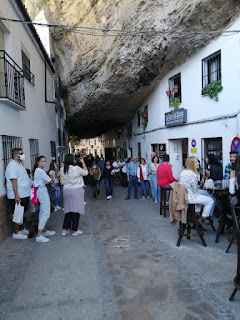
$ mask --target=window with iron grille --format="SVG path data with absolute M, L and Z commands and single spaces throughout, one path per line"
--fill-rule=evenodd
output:
M 218 138 L 210 138 L 204 139 L 204 146 L 205 156 L 207 156 L 209 154 L 214 154 L 220 163 L 222 163 L 222 138 L 220 137 Z
M 36 159 L 39 155 L 39 140 L 37 139 L 29 139 L 30 151 L 31 170 L 33 170 Z
M 2 140 L 3 154 L 4 172 L 8 164 L 12 158 L 12 149 L 17 148 L 22 148 L 22 137 L 18 137 L 12 136 L 2 135 Z
M 56 142 L 54 141 L 50 141 L 51 153 L 51 159 L 54 160 L 52 159 L 56 160 Z
M 204 87 L 212 82 L 217 81 L 221 81 L 221 50 L 218 51 L 202 60 L 202 88 L 204 88 Z
M 176 98 L 180 98 L 180 102 L 182 102 L 181 97 L 181 73 L 179 73 L 173 76 L 174 77 L 169 78 L 169 90 L 171 90 L 171 97 Z M 177 85 L 177 92 L 174 93 L 174 92 L 173 88 L 176 87 Z
M 23 76 L 33 85 L 35 85 L 35 78 L 31 71 L 30 70 L 30 60 L 24 52 L 22 49 L 22 62 Z
M 140 111 L 137 111 L 137 124 L 139 128 L 141 124 L 140 115 Z

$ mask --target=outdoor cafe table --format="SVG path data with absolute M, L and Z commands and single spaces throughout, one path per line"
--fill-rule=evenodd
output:
M 208 189 L 209 193 L 213 195 L 218 199 L 220 200 L 221 210 L 220 208 L 220 213 L 219 224 L 216 236 L 215 242 L 218 243 L 219 243 L 220 236 L 224 233 L 224 229 L 227 221 L 227 213 L 231 214 L 230 213 L 229 189 L 227 188 L 223 189 L 222 187 L 217 187 L 213 189 Z

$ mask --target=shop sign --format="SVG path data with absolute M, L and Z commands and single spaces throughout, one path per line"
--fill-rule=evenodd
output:
M 193 153 L 193 154 L 197 153 L 197 148 L 191 148 L 191 153 Z
M 187 122 L 187 109 L 181 108 L 173 112 L 175 113 L 173 115 L 171 112 L 165 113 L 165 126 L 168 127 L 174 126 L 181 125 Z

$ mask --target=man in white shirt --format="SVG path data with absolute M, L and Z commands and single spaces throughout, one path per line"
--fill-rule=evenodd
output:
M 12 159 L 9 163 L 6 169 L 5 175 L 7 183 L 7 197 L 9 200 L 11 218 L 13 218 L 13 215 L 15 207 L 15 203 L 19 203 L 23 206 L 25 211 L 28 209 L 29 203 L 29 199 L 31 191 L 31 182 L 26 170 L 21 163 L 25 158 L 25 156 L 22 149 L 18 148 L 14 148 L 12 151 Z M 28 230 L 22 230 L 24 226 L 21 226 L 13 222 L 13 227 L 14 231 L 13 235 L 13 239 L 23 240 L 28 238 L 28 234 L 29 234 Z
M 116 159 L 113 163 L 113 165 L 112 163 L 115 173 L 115 177 L 121 184 L 122 177 L 120 169 L 121 165 L 119 161 L 119 159 Z

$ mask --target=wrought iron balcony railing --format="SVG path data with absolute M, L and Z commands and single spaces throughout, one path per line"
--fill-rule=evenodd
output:
M 0 49 L 0 98 L 8 99 L 22 107 L 25 108 L 25 103 L 24 82 L 23 71 L 8 54 L 4 51 Z

